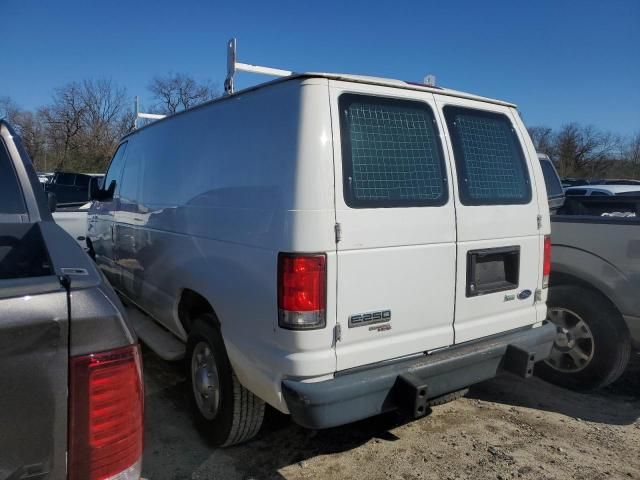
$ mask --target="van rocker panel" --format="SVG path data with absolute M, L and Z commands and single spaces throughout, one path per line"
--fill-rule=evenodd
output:
M 549 322 L 539 327 L 520 329 L 455 346 L 432 354 L 397 362 L 374 365 L 337 373 L 334 379 L 312 383 L 289 379 L 282 381 L 282 391 L 292 418 L 301 426 L 314 429 L 327 428 L 349 423 L 395 409 L 406 408 L 406 404 L 401 397 L 407 394 L 404 380 L 408 377 L 419 379 L 426 387 L 428 398 L 434 398 L 492 378 L 504 372 L 510 372 L 525 377 L 530 376 L 530 366 L 514 359 L 513 351 L 526 352 L 538 362 L 548 357 L 556 334 L 556 328 Z

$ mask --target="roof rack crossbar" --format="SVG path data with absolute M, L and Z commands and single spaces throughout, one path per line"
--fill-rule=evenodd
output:
M 286 70 L 237 62 L 236 58 L 237 56 L 237 45 L 236 38 L 231 38 L 227 44 L 227 76 L 224 83 L 225 95 L 231 95 L 234 91 L 234 78 L 236 71 L 240 71 L 281 77 L 291 76 L 294 72 Z
M 138 119 L 150 119 L 157 120 L 162 119 L 166 117 L 166 115 L 160 114 L 144 113 L 139 111 L 139 98 L 137 95 L 135 98 L 135 116 L 133 128 L 137 130 Z

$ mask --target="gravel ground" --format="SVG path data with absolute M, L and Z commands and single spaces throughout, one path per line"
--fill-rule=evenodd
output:
M 589 395 L 574 393 L 548 384 L 538 379 L 525 381 L 511 376 L 501 377 L 472 388 L 466 398 L 436 408 L 426 417 L 413 422 L 394 412 L 346 426 L 317 432 L 306 430 L 292 423 L 287 417 L 269 409 L 265 425 L 257 438 L 246 445 L 224 449 L 212 449 L 197 434 L 191 424 L 186 380 L 179 365 L 166 363 L 147 350 L 144 354 L 146 390 L 146 430 L 143 475 L 152 480 L 177 479 L 341 479 L 351 478 L 374 479 L 511 479 L 565 479 L 640 478 L 640 355 L 636 355 L 624 376 L 608 389 Z

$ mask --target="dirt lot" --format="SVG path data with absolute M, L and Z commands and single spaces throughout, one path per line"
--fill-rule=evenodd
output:
M 598 394 L 582 395 L 549 385 L 537 379 L 525 381 L 509 376 L 490 381 L 473 388 L 465 398 L 434 409 L 430 415 L 418 421 L 409 421 L 396 414 L 389 414 L 343 427 L 317 432 L 308 431 L 290 422 L 287 417 L 270 410 L 265 426 L 257 439 L 246 445 L 220 450 L 209 448 L 192 428 L 185 378 L 179 366 L 166 363 L 147 350 L 144 355 L 146 388 L 146 442 L 143 475 L 150 479 L 344 479 L 348 478 L 379 479 L 511 479 L 563 479 L 640 478 L 640 356 L 636 356 L 623 378 L 610 388 Z

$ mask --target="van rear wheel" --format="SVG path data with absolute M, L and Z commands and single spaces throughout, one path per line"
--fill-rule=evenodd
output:
M 550 382 L 573 390 L 590 391 L 606 386 L 615 381 L 623 372 L 630 358 L 631 348 L 629 333 L 620 313 L 598 292 L 577 285 L 561 285 L 550 287 L 548 301 L 548 320 L 556 325 L 557 335 L 549 358 L 537 364 L 535 370 L 537 375 Z
M 196 427 L 213 445 L 223 447 L 241 443 L 253 438 L 259 431 L 263 421 L 265 406 L 264 402 L 241 385 L 232 370 L 221 335 L 216 327 L 216 317 L 211 314 L 204 314 L 195 321 L 187 342 L 187 363 L 192 403 Z

